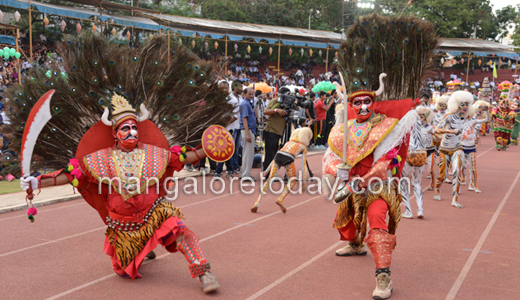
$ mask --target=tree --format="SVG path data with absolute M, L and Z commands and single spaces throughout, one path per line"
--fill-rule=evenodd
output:
M 303 28 L 308 28 L 309 13 L 311 15 L 311 29 L 334 31 L 340 32 L 341 28 L 341 1 L 335 0 L 318 0 L 314 1 L 296 0 L 208 0 L 202 3 L 202 17 L 215 20 L 234 21 L 257 24 Z
M 457 1 L 435 0 L 418 0 L 406 2 L 401 0 L 382 0 L 379 5 L 382 13 L 387 14 L 414 14 L 433 23 L 439 36 L 449 38 L 468 38 L 476 36 L 478 38 L 490 40 L 498 40 L 507 34 L 507 27 L 513 24 L 518 24 L 517 15 L 520 11 L 511 5 L 494 12 L 489 0 L 461 0 Z

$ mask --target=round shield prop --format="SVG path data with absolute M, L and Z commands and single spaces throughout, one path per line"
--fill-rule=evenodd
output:
M 212 125 L 204 131 L 202 138 L 202 146 L 205 152 L 209 158 L 217 162 L 222 162 L 226 161 L 231 158 L 234 153 L 235 147 L 234 141 L 232 135 L 223 127 L 219 125 Z

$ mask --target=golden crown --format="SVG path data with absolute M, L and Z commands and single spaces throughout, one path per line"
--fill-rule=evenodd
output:
M 117 94 L 114 94 L 111 100 L 112 108 L 113 108 L 112 115 L 113 116 L 114 116 L 127 112 L 136 113 L 136 111 L 128 102 L 125 98 Z

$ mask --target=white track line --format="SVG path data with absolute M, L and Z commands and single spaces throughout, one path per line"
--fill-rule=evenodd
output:
M 453 285 L 446 298 L 446 300 L 451 300 L 455 298 L 459 290 L 471 268 L 486 239 L 494 225 L 499 215 L 512 192 L 515 186 L 520 178 L 520 172 L 518 172 L 516 177 L 500 204 L 496 210 L 493 216 L 485 229 L 467 261 Z
M 50 244 L 77 237 L 86 234 L 103 229 L 104 229 L 108 228 L 105 226 L 90 230 L 80 233 L 68 236 L 42 243 L 27 247 L 1 254 L 0 253 L 0 258 L 9 255 L 32 249 L 37 247 L 44 246 Z M 183 208 L 186 207 L 200 204 L 215 200 L 216 199 L 221 198 L 225 196 L 230 196 L 227 194 L 205 200 L 190 204 L 182 206 L 179 206 L 179 208 Z M 234 193 L 238 193 L 238 190 L 237 192 Z
M 82 289 L 103 281 L 112 277 L 118 276 L 114 273 L 109 275 L 108 275 L 68 290 L 54 296 L 48 298 L 45 300 L 54 300 L 70 294 Z M 264 219 L 282 213 L 281 210 L 273 213 L 257 218 L 245 223 L 233 227 L 210 236 L 202 239 L 198 242 L 204 242 L 239 228 L 247 225 Z M 287 210 L 294 208 L 321 197 L 321 195 L 309 199 L 289 207 L 287 207 Z M 156 259 L 143 262 L 145 264 L 164 258 L 172 254 L 171 253 L 167 253 L 157 257 Z M 339 242 L 334 245 L 339 244 L 341 242 Z
M 72 205 L 65 206 L 54 208 L 43 210 L 38 209 L 38 213 L 42 214 L 43 213 L 50 211 L 58 210 L 60 209 L 74 207 L 79 205 L 83 205 L 88 204 L 85 202 L 81 202 L 83 203 L 79 203 Z M 0 219 L 0 223 L 2 221 L 23 217 L 27 218 L 27 216 L 26 214 L 22 214 L 20 215 L 11 217 Z M 74 201 L 76 200 L 71 200 Z M 56 204 L 58 203 L 53 203 Z M 79 198 L 78 200 L 80 200 Z
M 0 258 L 9 255 L 14 254 L 31 249 L 50 244 L 58 242 L 72 238 L 76 237 L 93 232 L 102 229 L 106 229 L 106 225 L 102 227 L 98 228 L 87 231 L 80 233 L 68 236 L 54 240 L 38 244 L 20 249 L 5 253 L 1 254 L 0 253 Z
M 330 254 L 332 250 L 338 247 L 344 241 L 339 241 L 334 244 L 328 248 L 312 258 L 291 271 L 272 283 L 256 293 L 246 299 L 248 300 L 252 300 L 256 299 L 277 286 L 284 281 L 295 275 L 297 273 L 310 265 L 325 255 Z

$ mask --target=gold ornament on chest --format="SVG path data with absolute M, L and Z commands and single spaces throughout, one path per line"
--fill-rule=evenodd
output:
M 134 177 L 140 178 L 143 164 L 143 151 L 140 149 L 136 149 L 130 152 L 124 152 L 118 149 L 113 152 L 113 156 L 115 163 L 116 170 L 117 174 L 122 181 L 127 181 L 129 178 Z

